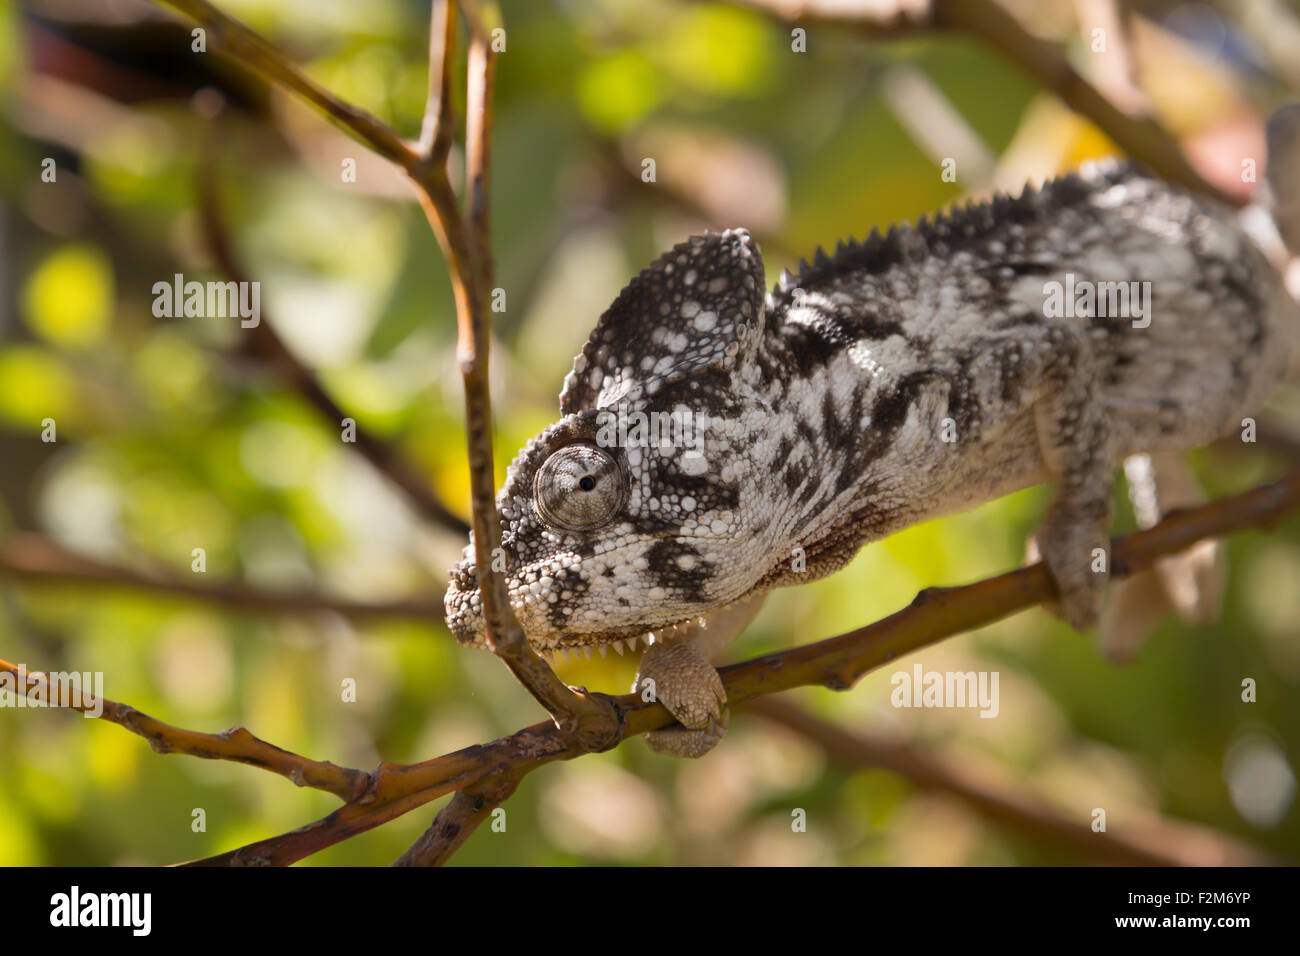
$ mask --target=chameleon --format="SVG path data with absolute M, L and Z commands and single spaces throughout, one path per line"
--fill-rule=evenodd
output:
M 496 503 L 509 599 L 532 648 L 544 654 L 634 649 L 645 642 L 637 686 L 648 679 L 678 724 L 648 736 L 654 750 L 699 757 L 723 738 L 730 713 L 711 655 L 748 621 L 767 590 L 813 581 L 844 566 L 862 546 L 908 526 L 1049 481 L 1054 493 L 1034 540 L 1060 595 L 1053 609 L 1078 631 L 1096 626 L 1102 604 L 1116 467 L 1131 455 L 1176 453 L 1217 440 L 1264 404 L 1295 354 L 1300 311 L 1285 283 L 1279 257 L 1243 227 L 1237 210 L 1169 184 L 1133 162 L 1105 160 L 1012 196 L 1003 195 L 821 250 L 767 290 L 761 248 L 743 227 L 693 236 L 668 250 L 631 280 L 602 315 L 562 384 L 559 420 L 528 442 L 511 464 Z M 448 628 L 464 645 L 487 646 L 472 546 L 451 573 L 444 604 Z M 1295 111 L 1270 130 L 1271 143 L 1300 127 Z M 1289 187 L 1296 171 L 1275 161 L 1271 182 Z

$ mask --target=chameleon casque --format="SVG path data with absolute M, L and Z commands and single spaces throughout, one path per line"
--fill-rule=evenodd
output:
M 1128 455 L 1189 449 L 1239 429 L 1286 373 L 1300 318 L 1277 265 L 1239 224 L 1236 210 L 1175 188 L 1135 166 L 1111 162 L 991 200 L 823 251 L 767 294 L 760 248 L 743 228 L 696 236 L 672 248 L 634 278 L 603 314 L 562 386 L 559 421 L 531 440 L 512 463 L 497 501 L 510 601 L 533 647 L 540 652 L 648 645 L 638 678 L 653 677 L 659 698 L 681 723 L 649 738 L 655 750 L 698 757 L 721 739 L 728 719 L 723 688 L 708 656 L 752 616 L 753 598 L 774 587 L 804 583 L 842 568 L 864 544 L 915 523 L 1049 480 L 1055 492 L 1035 540 L 1061 595 L 1057 611 L 1078 630 L 1097 624 L 1106 574 L 1095 570 L 1094 549 L 1107 548 L 1115 467 Z M 1146 319 L 1080 307 L 1071 317 L 1053 316 L 1046 291 L 1049 283 L 1150 283 Z M 448 626 L 462 643 L 486 646 L 471 547 L 452 574 L 445 602 Z M 696 435 L 662 429 L 655 442 L 633 428 L 610 439 L 612 418 L 636 422 L 638 413 L 694 424 Z

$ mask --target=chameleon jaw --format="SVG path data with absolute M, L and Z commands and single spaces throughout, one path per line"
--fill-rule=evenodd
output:
M 637 652 L 643 645 L 646 649 L 659 641 L 655 632 L 644 632 L 625 637 L 612 637 L 608 634 L 584 635 L 571 639 L 542 646 L 530 642 L 536 651 L 550 660 L 567 655 L 572 661 L 584 657 L 588 660 L 592 660 L 592 648 L 596 649 L 602 658 L 606 657 L 611 646 L 620 657 L 626 651 Z
M 611 647 L 621 656 L 627 651 L 635 652 L 670 639 L 680 626 L 690 623 L 690 619 L 652 623 L 642 626 L 583 633 L 566 633 L 548 628 L 539 629 L 529 626 L 526 608 L 512 600 L 511 604 L 523 627 L 530 647 L 538 653 L 549 658 L 557 655 L 591 659 L 593 648 L 604 658 Z M 480 590 L 472 572 L 473 564 L 466 561 L 452 569 L 450 582 L 444 597 L 445 618 L 447 626 L 459 643 L 473 648 L 488 649 Z
M 611 647 L 621 656 L 627 651 L 635 652 L 662 642 L 686 620 L 647 629 L 630 629 L 582 634 L 527 635 L 530 646 L 538 653 L 549 658 L 566 655 L 573 659 L 584 656 L 591 660 L 593 647 L 604 659 Z M 449 628 L 459 643 L 473 648 L 488 649 L 481 605 L 478 591 L 469 592 L 459 591 L 453 586 L 447 593 L 445 600 Z
M 660 627 L 653 631 L 624 631 L 562 636 L 549 640 L 539 640 L 529 636 L 529 645 L 538 653 L 550 659 L 567 655 L 572 659 L 583 657 L 590 660 L 594 648 L 603 659 L 611 648 L 621 657 L 626 651 L 634 652 L 663 642 L 665 630 L 676 630 L 677 625 L 671 625 L 666 628 Z M 479 630 L 468 632 L 453 629 L 453 634 L 461 644 L 478 649 L 488 649 L 485 631 L 481 627 L 481 617 Z

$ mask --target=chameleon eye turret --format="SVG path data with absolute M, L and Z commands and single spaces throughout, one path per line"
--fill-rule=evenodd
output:
M 616 515 L 626 496 L 626 480 L 615 458 L 605 450 L 594 445 L 580 443 L 562 447 L 551 455 L 538 471 L 534 483 L 534 496 L 537 509 L 543 520 L 556 528 L 571 531 L 585 531 L 605 525 Z

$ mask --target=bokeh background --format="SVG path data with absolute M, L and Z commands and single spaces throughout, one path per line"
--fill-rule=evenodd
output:
M 304 108 L 213 55 L 190 52 L 190 23 L 144 0 L 43 0 L 0 4 L 0 552 L 33 533 L 101 563 L 190 579 L 192 548 L 206 549 L 203 580 L 369 601 L 436 600 L 465 541 L 427 522 L 306 402 L 251 353 L 234 319 L 154 319 L 151 286 L 174 275 L 218 280 L 196 213 L 197 180 L 205 162 L 219 184 L 234 245 L 276 330 L 350 416 L 397 447 L 453 511 L 467 515 L 468 493 L 452 298 L 439 251 L 408 189 L 392 169 Z M 835 240 L 1116 152 L 1108 138 L 979 41 L 941 33 L 876 39 L 816 26 L 795 54 L 788 27 L 735 6 L 635 0 L 507 1 L 497 89 L 493 231 L 505 312 L 495 315 L 492 366 L 499 476 L 524 440 L 556 418 L 558 386 L 595 320 L 626 280 L 663 249 L 705 227 L 747 226 L 761 240 L 770 276 Z M 1050 806 L 1083 826 L 1103 806 L 1112 829 L 1156 833 L 1156 818 L 1209 830 L 1288 859 L 1300 857 L 1295 768 L 1300 718 L 1300 518 L 1233 537 L 1223 620 L 1194 628 L 1166 618 L 1126 667 L 1104 661 L 1093 645 L 1038 609 L 920 652 L 898 666 L 1000 673 L 1000 714 L 891 708 L 888 667 L 845 694 L 803 689 L 786 697 L 840 725 L 893 736 L 975 778 Z M 19 578 L 0 569 L 0 656 L 33 669 L 104 671 L 106 695 L 176 725 L 211 731 L 238 725 L 297 753 L 356 767 L 421 760 L 535 723 L 541 712 L 492 655 L 459 648 L 438 620 L 249 612 L 165 594 Z M 702 762 L 654 756 L 642 741 L 531 774 L 507 805 L 507 832 L 478 831 L 454 860 L 474 864 L 986 864 L 1090 862 L 881 769 L 842 767 L 806 738 L 739 711 L 724 744 Z M 66 713 L 0 708 L 0 864 L 162 864 L 222 852 L 324 816 L 338 800 L 242 765 L 159 755 L 123 729 Z M 1090 50 L 1090 31 L 1109 3 L 1012 3 L 1032 32 L 1061 43 L 1083 73 L 1117 99 L 1139 97 L 1215 184 L 1241 195 L 1240 156 L 1262 156 L 1261 117 L 1300 86 L 1300 21 L 1295 4 L 1126 4 L 1129 70 Z M 1016 566 L 1047 498 L 1037 488 L 872 545 L 835 577 L 775 594 L 730 657 L 737 660 L 860 626 L 902 607 L 925 585 L 965 583 Z M 413 0 L 225 0 L 220 5 L 286 49 L 313 78 L 412 136 L 418 132 L 426 85 L 427 5 Z M 1239 491 L 1280 474 L 1287 456 L 1262 444 L 1203 450 L 1192 461 L 1209 494 Z M 419 836 L 443 800 L 307 860 L 310 864 L 387 864 Z M 632 682 L 635 660 L 559 664 L 567 682 L 620 693 Z M 198 115 L 193 95 L 220 88 L 228 106 L 215 119 Z M 358 159 L 358 182 L 340 182 L 344 157 Z M 958 159 L 956 184 L 938 174 L 944 156 Z M 791 809 L 807 810 L 807 833 L 791 832 Z M 642 158 L 655 157 L 657 182 L 640 179 Z M 1245 677 L 1258 682 L 1258 702 L 1241 701 Z M 41 441 L 43 419 L 57 421 L 57 442 Z M 43 159 L 55 159 L 57 183 L 41 181 Z M 1294 391 L 1279 398 L 1276 416 L 1297 408 Z M 206 832 L 191 831 L 193 809 L 206 810 Z M 340 699 L 345 679 L 356 680 L 357 701 Z

